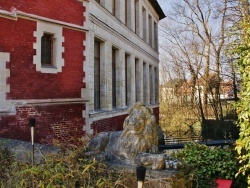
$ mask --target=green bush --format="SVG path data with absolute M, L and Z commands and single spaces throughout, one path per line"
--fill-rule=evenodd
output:
M 198 186 L 200 188 L 210 188 L 216 186 L 215 181 L 216 178 L 231 179 L 235 180 L 235 175 L 238 169 L 237 167 L 238 163 L 233 150 L 229 149 L 221 149 L 217 147 L 212 148 L 207 146 L 193 143 L 185 145 L 184 149 L 175 155 L 177 158 L 182 160 L 184 164 L 193 170 L 189 174 L 190 177 L 192 175 L 193 179 L 194 187 Z

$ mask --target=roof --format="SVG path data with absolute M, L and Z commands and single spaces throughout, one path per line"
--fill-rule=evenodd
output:
M 160 20 L 166 17 L 165 14 L 157 1 L 158 0 L 149 0 L 149 1 L 154 8 L 157 13 L 159 16 L 159 18 Z

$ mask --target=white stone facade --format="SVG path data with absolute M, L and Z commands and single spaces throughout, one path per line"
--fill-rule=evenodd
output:
M 86 120 L 87 130 L 90 130 L 90 126 L 93 121 L 125 114 L 127 113 L 127 108 L 136 102 L 140 101 L 149 106 L 158 107 L 159 71 L 158 35 L 157 28 L 159 20 L 159 16 L 154 8 L 148 0 L 116 0 L 114 8 L 111 0 L 100 0 L 100 3 L 94 0 L 89 1 L 89 31 L 87 37 L 87 53 L 86 58 L 87 65 L 85 65 L 87 89 L 83 93 L 88 97 L 89 101 L 86 107 L 86 114 L 88 117 Z M 94 63 L 95 39 L 100 43 L 100 62 L 101 66 L 100 75 L 101 79 L 100 88 L 100 110 L 94 110 Z M 116 107 L 114 108 L 112 104 L 112 49 L 116 49 L 116 76 Z

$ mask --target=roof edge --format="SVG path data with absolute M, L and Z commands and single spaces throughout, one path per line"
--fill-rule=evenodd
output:
M 149 1 L 154 8 L 157 13 L 159 16 L 159 18 L 160 20 L 166 17 L 166 16 L 162 9 L 157 1 L 158 0 L 149 0 Z

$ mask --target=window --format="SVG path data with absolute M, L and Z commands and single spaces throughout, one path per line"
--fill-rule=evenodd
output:
M 147 32 L 146 34 L 147 29 L 146 26 L 147 28 L 146 23 L 147 20 L 146 15 L 146 10 L 143 6 L 142 8 L 143 20 L 143 40 L 146 41 L 147 39 Z
M 139 34 L 139 0 L 135 0 L 135 32 L 138 36 Z
M 154 48 L 157 52 L 158 50 L 158 30 L 156 22 L 154 22 L 154 46 L 155 44 Z
M 150 94 L 149 92 L 150 98 L 150 103 L 153 104 L 154 98 L 153 93 L 155 88 L 153 87 L 154 85 L 153 81 L 154 82 L 153 74 L 154 74 L 152 65 L 149 65 L 149 77 L 150 75 L 149 80 L 150 78 L 149 82 Z
M 144 61 L 143 66 L 143 100 L 144 104 L 147 104 L 147 85 L 148 87 L 147 74 L 148 74 L 147 71 L 147 65 Z
M 54 38 L 53 34 L 44 33 L 44 34 L 41 39 L 41 62 L 42 66 L 53 66 L 53 36 Z
M 159 99 L 159 77 L 158 68 L 155 67 L 154 69 L 155 83 L 155 103 L 158 103 Z
M 126 106 L 129 106 L 131 103 L 131 99 L 132 91 L 131 86 L 132 88 L 131 76 L 132 78 L 131 71 L 131 58 L 130 54 L 127 54 L 126 52 L 125 57 L 125 101 Z
M 116 61 L 117 50 L 114 48 L 112 48 L 112 107 L 115 108 L 116 106 L 116 79 L 117 75 L 116 74 L 116 63 L 117 59 Z
M 150 46 L 154 47 L 151 45 L 153 44 L 152 35 L 152 28 L 153 30 L 152 23 L 152 18 L 150 14 L 149 17 L 149 42 Z
M 64 39 L 62 32 L 62 26 L 52 24 L 38 21 L 37 24 L 37 30 L 33 33 L 36 40 L 33 44 L 34 49 L 36 52 L 33 57 L 33 62 L 36 66 L 36 71 L 43 73 L 57 74 L 58 72 L 62 72 L 62 68 L 64 65 L 64 60 L 63 55 L 64 49 L 63 45 Z
M 116 15 L 116 0 L 112 0 L 112 13 L 115 17 Z
M 125 25 L 129 26 L 128 25 L 128 14 L 129 16 L 128 11 L 128 0 L 125 0 Z
M 95 41 L 94 46 L 94 108 L 95 110 L 100 109 L 100 43 L 99 41 Z

